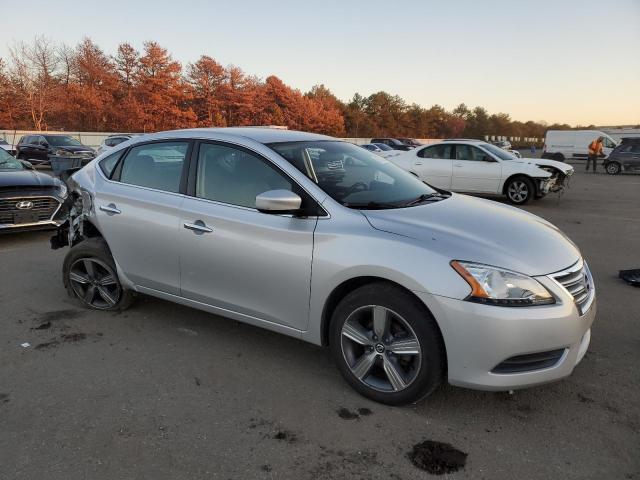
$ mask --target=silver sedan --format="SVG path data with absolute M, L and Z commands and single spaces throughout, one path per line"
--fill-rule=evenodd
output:
M 416 402 L 443 382 L 480 389 L 507 390 L 557 380 L 570 374 L 587 350 L 596 309 L 594 282 L 579 249 L 560 231 L 545 220 L 510 206 L 432 188 L 388 161 L 359 147 L 327 136 L 262 128 L 176 130 L 133 138 L 104 153 L 70 178 L 71 214 L 52 241 L 53 247 L 72 246 L 64 260 L 64 281 L 69 293 L 91 309 L 120 310 L 129 305 L 135 293 L 147 294 L 245 322 L 331 348 L 339 370 L 354 389 L 373 400 L 389 404 Z

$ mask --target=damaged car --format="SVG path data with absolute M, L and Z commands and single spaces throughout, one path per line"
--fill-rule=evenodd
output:
M 562 193 L 568 185 L 569 179 L 574 174 L 574 168 L 565 163 L 552 160 L 520 158 L 508 151 L 484 141 L 460 139 L 453 139 L 409 151 L 390 159 L 396 164 L 434 187 L 455 192 L 490 195 L 504 195 L 512 204 L 523 205 L 534 199 L 539 199 L 550 193 Z
M 63 221 L 66 215 L 66 211 L 63 206 L 67 197 L 67 187 L 62 181 L 48 174 L 36 171 L 29 162 L 17 159 L 4 150 L 0 148 L 0 232 L 14 232 L 26 230 L 52 229 L 58 227 Z
M 67 293 L 86 307 L 101 310 L 123 310 L 140 293 L 213 313 L 330 348 L 337 367 L 350 386 L 370 399 L 392 405 L 416 402 L 444 383 L 485 390 L 510 390 L 550 382 L 570 375 L 588 350 L 596 308 L 594 280 L 579 249 L 555 225 L 526 212 L 497 202 L 434 189 L 389 161 L 357 146 L 325 135 L 261 128 L 186 129 L 147 135 L 117 146 L 69 177 L 71 213 L 52 239 L 52 248 L 70 247 L 61 266 Z

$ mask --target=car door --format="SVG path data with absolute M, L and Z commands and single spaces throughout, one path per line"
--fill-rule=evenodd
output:
M 294 190 L 298 188 L 295 182 L 266 159 L 244 148 L 220 142 L 201 142 L 192 162 L 189 190 L 190 195 L 185 198 L 180 226 L 181 273 L 181 295 L 186 298 L 261 320 L 302 330 L 307 328 L 310 289 L 313 234 L 318 218 L 262 213 L 255 208 L 255 198 L 258 194 L 277 189 Z
M 28 160 L 36 160 L 36 163 L 41 163 L 37 161 L 39 160 L 37 146 L 38 136 L 32 135 L 25 138 L 24 142 L 21 146 L 20 151 L 22 157 Z
M 452 165 L 452 154 L 453 148 L 451 144 L 443 143 L 423 148 L 416 152 L 413 163 L 412 170 L 416 172 L 420 179 L 435 187 L 446 189 L 451 189 Z
M 475 146 L 466 144 L 455 144 L 455 159 L 453 160 L 452 177 L 452 190 L 456 191 L 486 193 L 498 193 L 502 172 L 502 165 L 488 153 Z
M 139 286 L 177 295 L 180 289 L 178 248 L 179 242 L 179 223 L 186 182 L 187 159 L 190 153 L 192 142 L 185 140 L 173 140 L 139 144 L 130 148 L 119 161 L 110 180 L 96 173 L 95 213 L 98 225 L 118 265 L 129 279 Z M 112 155 L 103 161 L 111 160 Z
M 48 153 L 49 155 L 49 144 L 43 136 L 40 135 L 35 137 L 35 140 L 33 144 L 33 151 L 32 158 L 38 160 L 40 164 L 49 160 Z
M 622 147 L 619 156 L 621 162 L 625 171 L 635 171 L 640 170 L 640 144 L 630 144 Z

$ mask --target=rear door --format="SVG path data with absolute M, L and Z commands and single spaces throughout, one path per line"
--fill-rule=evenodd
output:
M 500 163 L 487 153 L 475 146 L 466 144 L 455 144 L 455 160 L 453 160 L 452 179 L 452 189 L 456 191 L 486 193 L 498 193 L 502 172 L 502 168 Z
M 238 146 L 219 142 L 201 142 L 193 161 L 189 191 L 190 195 L 185 198 L 180 226 L 181 276 L 181 289 L 183 297 L 247 316 L 249 321 L 256 319 L 303 330 L 307 329 L 314 230 L 318 217 L 296 217 L 291 215 L 261 213 L 255 207 L 255 198 L 258 194 L 277 189 L 297 190 L 297 184 L 262 156 Z
M 444 189 L 451 189 L 452 165 L 452 158 L 453 146 L 447 143 L 443 143 L 423 148 L 417 152 L 412 168 L 418 175 L 420 179 L 433 186 Z
M 96 174 L 96 191 L 95 206 L 97 223 L 109 246 L 117 263 L 131 281 L 140 286 L 172 294 L 179 294 L 180 284 L 178 247 L 180 214 L 186 187 L 186 172 L 192 142 L 185 140 L 172 140 L 139 144 L 130 148 L 119 161 L 111 179 L 105 179 L 102 175 Z

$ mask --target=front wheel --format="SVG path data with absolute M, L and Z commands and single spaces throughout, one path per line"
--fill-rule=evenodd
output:
M 506 194 L 509 201 L 514 204 L 519 205 L 523 205 L 530 201 L 535 195 L 535 189 L 532 181 L 525 177 L 517 177 L 510 180 L 506 187 Z
M 621 171 L 621 165 L 617 162 L 608 162 L 605 167 L 607 173 L 611 175 L 616 175 L 620 173 Z
M 338 305 L 332 317 L 331 328 L 331 349 L 335 362 L 346 381 L 359 393 L 375 401 L 391 405 L 399 405 L 416 402 L 431 393 L 442 381 L 445 369 L 444 350 L 439 330 L 434 319 L 425 307 L 411 294 L 390 284 L 376 283 L 359 288 L 347 295 Z
M 90 238 L 72 247 L 65 257 L 63 265 L 63 279 L 69 295 L 75 298 L 87 307 L 99 310 L 123 310 L 128 307 L 132 299 L 132 293 L 123 287 L 117 275 L 116 267 L 106 242 L 100 238 Z

